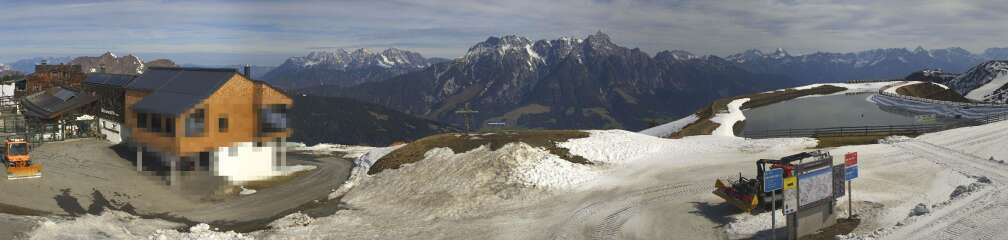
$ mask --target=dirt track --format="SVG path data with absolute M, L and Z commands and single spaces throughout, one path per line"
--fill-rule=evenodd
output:
M 230 223 L 272 218 L 283 212 L 325 197 L 329 192 L 347 179 L 352 165 L 350 161 L 336 157 L 290 154 L 289 164 L 316 165 L 318 168 L 272 188 L 258 190 L 256 194 L 211 201 L 207 194 L 216 188 L 210 185 L 224 180 L 208 177 L 206 172 L 185 175 L 181 178 L 182 188 L 176 189 L 166 186 L 162 176 L 155 171 L 138 174 L 128 152 L 116 151 L 109 142 L 90 139 L 80 139 L 37 146 L 32 152 L 33 161 L 43 165 L 43 178 L 12 180 L 0 179 L 0 206 L 8 205 L 13 207 L 0 209 L 0 213 L 20 214 L 26 210 L 40 214 L 77 215 L 100 212 L 102 208 L 118 208 L 141 215 L 158 216 L 198 222 L 213 222 Z M 12 212 L 16 208 L 21 212 Z

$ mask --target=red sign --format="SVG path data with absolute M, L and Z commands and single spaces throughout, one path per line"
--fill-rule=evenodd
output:
M 858 161 L 857 152 L 852 152 L 845 154 L 845 165 L 848 167 L 852 166 L 857 165 Z

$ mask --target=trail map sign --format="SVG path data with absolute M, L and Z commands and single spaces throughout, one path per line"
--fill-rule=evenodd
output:
M 798 176 L 798 187 L 801 191 L 799 201 L 799 206 L 803 207 L 810 204 L 833 196 L 833 190 L 832 167 L 823 167 Z

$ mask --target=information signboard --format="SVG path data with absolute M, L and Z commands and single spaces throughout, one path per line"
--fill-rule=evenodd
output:
M 800 191 L 800 196 L 798 205 L 802 207 L 815 202 L 832 197 L 834 191 L 833 186 L 832 167 L 825 167 L 810 171 L 798 176 L 798 187 Z
M 790 214 L 796 212 L 798 204 L 797 199 L 798 201 L 798 193 L 796 188 L 785 188 L 783 191 L 784 198 L 783 199 L 783 204 L 782 208 L 784 214 Z
M 859 174 L 858 167 L 858 161 L 857 152 L 853 152 L 845 154 L 845 170 L 844 179 L 848 181 L 857 178 Z
M 845 195 L 845 191 L 844 184 L 846 180 L 845 164 L 838 164 L 833 167 L 833 198 L 839 198 Z
M 770 192 L 782 189 L 783 185 L 783 169 L 780 168 L 768 169 L 764 174 L 763 185 L 763 192 Z

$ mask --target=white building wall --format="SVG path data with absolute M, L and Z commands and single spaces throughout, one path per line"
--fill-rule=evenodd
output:
M 99 118 L 99 123 L 98 130 L 99 128 L 99 133 L 104 135 L 105 139 L 113 143 L 118 143 L 122 142 L 123 138 L 121 132 L 122 132 L 122 128 L 120 123 L 110 120 L 102 118 Z
M 242 182 L 249 181 L 264 180 L 278 174 L 274 169 L 276 148 L 271 146 L 256 147 L 250 142 L 243 142 L 237 143 L 231 147 L 222 147 L 213 153 L 216 158 L 214 169 L 214 175 L 227 177 L 230 182 Z

